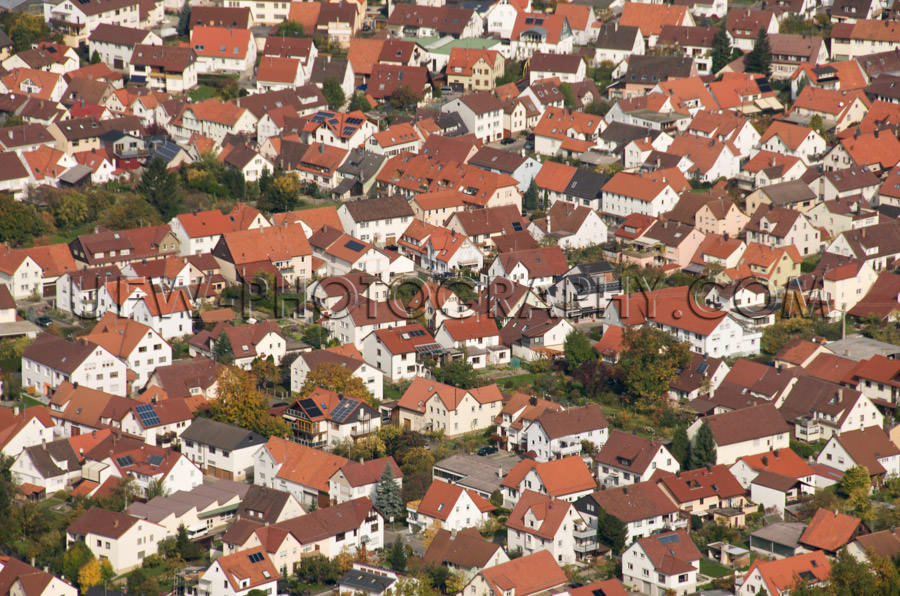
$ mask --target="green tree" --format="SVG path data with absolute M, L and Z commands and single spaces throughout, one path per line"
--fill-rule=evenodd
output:
M 318 554 L 302 557 L 300 565 L 297 570 L 297 576 L 303 581 L 308 583 L 323 584 L 332 584 L 336 582 L 340 575 L 340 569 L 337 561 Z
M 103 579 L 101 571 L 101 564 L 99 560 L 95 558 L 90 558 L 80 569 L 78 575 L 78 586 L 83 594 L 89 589 L 102 583 Z
M 574 109 L 576 106 L 576 99 L 572 88 L 570 84 L 566 82 L 562 82 L 558 87 L 559 91 L 563 95 L 565 107 L 569 109 Z
M 498 508 L 503 506 L 503 496 L 501 491 L 498 489 L 492 492 L 490 496 L 489 500 L 491 504 Z
M 365 94 L 358 92 L 351 97 L 348 107 L 348 111 L 355 111 L 357 110 L 366 112 L 372 109 L 372 107 L 365 95 Z
M 869 472 L 865 466 L 854 466 L 845 471 L 840 483 L 840 489 L 844 496 L 850 497 L 859 491 L 868 494 L 871 481 Z
M 402 111 L 414 109 L 421 97 L 407 85 L 403 84 L 396 87 L 389 97 L 388 102 L 396 109 Z
M 30 50 L 33 43 L 51 37 L 51 31 L 48 24 L 39 16 L 20 11 L 3 13 L 0 22 L 13 43 L 16 53 L 26 50 Z
M 305 328 L 301 337 L 302 341 L 317 349 L 324 347 L 327 343 L 329 335 L 328 330 L 319 324 L 314 323 L 309 325 Z
M 771 62 L 772 58 L 770 44 L 766 31 L 761 28 L 756 39 L 753 50 L 746 55 L 745 62 L 745 71 L 751 73 L 760 73 L 769 76 L 771 72 Z
M 149 482 L 144 492 L 144 499 L 148 501 L 154 498 L 167 496 L 168 491 L 165 487 L 164 482 L 161 478 L 157 479 L 154 479 Z
M 592 359 L 596 359 L 596 355 L 588 337 L 578 329 L 574 329 L 567 334 L 564 344 L 564 353 L 566 358 L 569 371 L 573 371 L 579 367 L 585 362 Z
M 323 81 L 322 92 L 328 103 L 330 109 L 334 110 L 338 110 L 343 106 L 346 101 L 346 97 L 339 81 L 333 77 L 328 77 Z
M 598 507 L 597 533 L 598 541 L 603 544 L 609 547 L 616 555 L 620 553 L 624 547 L 627 536 L 627 529 L 625 525 L 622 521 L 606 512 L 604 508 Z
M 712 72 L 717 73 L 731 61 L 732 51 L 732 47 L 727 32 L 726 25 L 727 19 L 723 18 L 713 40 L 712 57 Z
M 178 190 L 176 176 L 168 171 L 165 162 L 158 156 L 152 159 L 143 174 L 137 188 L 140 194 L 159 211 L 164 220 L 168 220 L 179 212 L 181 200 Z
M 160 591 L 157 579 L 149 574 L 144 568 L 137 568 L 127 575 L 127 591 L 134 596 L 159 596 Z
M 118 230 L 160 224 L 162 219 L 159 211 L 150 203 L 141 197 L 131 192 L 123 192 L 118 194 L 118 200 L 109 208 L 100 213 L 99 223 L 108 229 Z
M 52 209 L 55 223 L 58 229 L 71 229 L 87 221 L 89 217 L 89 211 L 86 196 L 79 192 L 73 191 L 65 194 L 54 204 Z
M 437 381 L 451 385 L 458 388 L 467 389 L 475 387 L 478 381 L 478 375 L 470 362 L 466 359 L 461 358 L 446 362 L 441 366 L 434 369 L 434 376 Z
M 535 180 L 533 177 L 524 195 L 523 202 L 525 209 L 530 210 L 534 210 L 538 208 L 539 204 L 539 191 Z
M 686 429 L 682 424 L 675 429 L 669 449 L 673 456 L 679 463 L 682 469 L 687 469 L 690 462 L 691 450 L 690 442 L 687 435 Z
M 391 569 L 397 572 L 403 572 L 406 570 L 407 562 L 407 556 L 402 542 L 398 538 L 392 545 L 386 556 L 386 562 Z
M 185 37 L 190 35 L 191 4 L 189 0 L 185 0 L 182 9 L 180 13 L 176 31 L 178 36 Z
M 234 360 L 234 354 L 232 345 L 228 336 L 223 330 L 215 340 L 213 348 L 213 359 L 217 362 L 227 365 L 233 364 Z
M 285 212 L 293 210 L 297 207 L 300 196 L 301 184 L 296 172 L 278 174 L 274 177 L 267 193 L 261 197 L 261 207 L 269 211 L 276 212 Z
M 380 405 L 365 385 L 364 381 L 343 365 L 335 362 L 325 362 L 314 367 L 308 374 L 300 392 L 300 396 L 307 396 L 319 387 L 364 400 L 375 408 Z
M 198 544 L 191 541 L 185 526 L 181 524 L 178 529 L 175 540 L 175 550 L 185 561 L 194 560 L 203 556 L 203 548 Z
M 16 201 L 10 194 L 2 193 L 0 197 L 0 242 L 16 245 L 20 245 L 30 241 L 35 237 L 45 232 L 47 228 L 46 224 L 41 218 L 33 206 L 24 202 Z
M 709 425 L 704 421 L 698 430 L 690 450 L 690 469 L 696 469 L 708 465 L 714 465 L 716 462 L 716 449 L 715 440 Z
M 388 464 L 385 468 L 377 485 L 373 502 L 377 509 L 390 521 L 396 521 L 403 517 L 405 507 L 401 497 L 400 489 L 394 478 L 392 466 Z
M 825 127 L 824 122 L 820 114 L 814 114 L 810 119 L 809 124 L 809 128 L 819 133 L 823 138 L 827 138 L 827 131 Z
M 64 552 L 62 559 L 62 573 L 64 577 L 74 583 L 78 583 L 78 576 L 81 569 L 93 558 L 93 554 L 84 542 L 79 541 L 75 543 Z
M 625 349 L 620 362 L 620 367 L 623 371 L 626 390 L 633 396 L 659 398 L 668 390 L 670 381 L 675 377 L 677 369 L 684 366 L 690 360 L 690 351 L 686 343 L 680 342 L 664 331 L 649 327 L 644 327 L 637 330 L 630 328 L 625 331 L 624 338 Z
M 291 21 L 290 20 L 281 22 L 276 29 L 275 34 L 279 36 L 288 37 L 296 37 L 294 38 L 304 37 L 304 28 L 302 24 L 296 21 Z

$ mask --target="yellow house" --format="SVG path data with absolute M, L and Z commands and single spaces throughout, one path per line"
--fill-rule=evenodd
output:
M 492 91 L 495 87 L 495 80 L 503 75 L 505 68 L 505 60 L 499 52 L 491 50 L 460 48 L 451 48 L 447 70 L 447 81 L 449 85 L 462 87 L 466 91 Z
M 494 418 L 502 410 L 502 396 L 496 384 L 470 389 L 461 389 L 422 377 L 416 377 L 398 403 L 399 414 L 398 418 L 402 427 L 414 431 L 443 430 L 449 436 L 458 435 L 492 426 Z
M 754 242 L 750 242 L 736 267 L 728 269 L 724 272 L 724 277 L 733 281 L 737 281 L 750 277 L 768 281 L 769 287 L 775 290 L 784 290 L 789 279 L 800 276 L 802 259 L 796 248 L 792 246 L 773 248 Z

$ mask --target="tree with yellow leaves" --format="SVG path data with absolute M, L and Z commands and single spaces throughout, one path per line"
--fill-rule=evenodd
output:
M 240 427 L 267 436 L 287 436 L 289 429 L 287 422 L 281 418 L 270 415 L 268 411 L 268 400 L 257 388 L 256 381 L 250 373 L 235 367 L 226 367 L 218 374 L 218 397 L 211 402 L 209 411 L 213 419 Z
M 103 580 L 100 561 L 96 558 L 92 558 L 80 568 L 78 574 L 78 582 L 81 592 L 86 593 L 92 587 L 100 584 Z
M 437 532 L 442 528 L 442 523 L 438 520 L 436 520 L 426 528 L 423 532 L 423 541 L 426 551 L 430 546 L 436 536 Z
M 352 371 L 338 362 L 321 363 L 308 373 L 300 394 L 305 397 L 312 393 L 316 388 L 320 387 L 366 401 L 371 406 L 377 409 L 380 403 L 367 389 L 362 379 L 354 375 Z

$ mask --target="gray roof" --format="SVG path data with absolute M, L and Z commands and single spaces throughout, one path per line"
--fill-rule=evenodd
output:
M 868 359 L 877 354 L 890 357 L 900 354 L 900 346 L 895 345 L 883 342 L 859 335 L 851 335 L 842 339 L 825 343 L 825 347 L 833 353 L 839 356 L 857 361 Z
M 763 187 L 761 190 L 775 205 L 783 206 L 802 201 L 816 199 L 816 194 L 801 180 L 793 180 Z
M 273 524 L 279 521 L 280 514 L 291 495 L 286 492 L 262 486 L 252 485 L 244 496 L 236 517 L 249 519 L 267 524 Z
M 344 162 L 338 169 L 338 173 L 343 176 L 362 181 L 365 181 L 375 176 L 380 170 L 388 158 L 361 148 L 354 148 L 349 154 L 347 158 Z
M 395 581 L 395 579 L 361 569 L 351 569 L 342 576 L 339 583 L 341 587 L 348 587 L 353 592 L 380 594 L 387 590 Z
M 59 180 L 71 184 L 76 184 L 93 173 L 92 169 L 86 165 L 78 164 L 66 170 L 59 178 Z
M 156 497 L 146 503 L 134 502 L 127 511 L 130 515 L 142 518 L 155 523 L 159 523 L 171 515 L 179 517 L 194 508 L 200 511 L 221 506 L 235 498 L 244 499 L 249 490 L 254 487 L 247 484 L 224 479 L 217 480 L 200 485 L 189 491 L 177 491 L 167 496 Z
M 565 190 L 565 194 L 576 197 L 590 200 L 602 198 L 602 193 L 601 189 L 611 177 L 605 174 L 584 168 L 578 168 L 570 180 Z
M 640 31 L 638 27 L 632 26 L 620 25 L 617 23 L 606 23 L 600 30 L 596 41 L 594 45 L 598 48 L 616 50 L 632 50 L 635 44 L 635 38 L 639 35 Z
M 612 122 L 598 137 L 604 141 L 617 144 L 614 153 L 620 153 L 622 148 L 630 142 L 639 139 L 648 137 L 654 140 L 661 132 L 647 128 L 618 122 Z
M 806 525 L 798 522 L 783 522 L 771 524 L 752 533 L 751 536 L 773 542 L 782 545 L 792 547 L 797 547 L 800 537 L 806 529 Z
M 439 471 L 435 476 L 440 477 L 460 486 L 474 490 L 483 495 L 489 495 L 500 488 L 500 484 L 503 478 L 522 459 L 517 456 L 505 454 L 495 454 L 491 456 L 484 457 L 468 454 L 459 454 L 448 457 L 434 464 L 434 468 Z M 502 474 L 498 473 L 502 470 Z
M 189 440 L 230 451 L 265 444 L 268 440 L 261 435 L 245 429 L 205 418 L 195 418 L 191 425 L 182 434 L 182 440 Z

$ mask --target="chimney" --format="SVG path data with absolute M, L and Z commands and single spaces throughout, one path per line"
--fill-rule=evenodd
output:
M 623 493 L 624 495 L 628 495 L 628 488 L 629 487 L 625 486 L 623 488 Z
M 768 456 L 766 455 L 765 454 L 762 458 L 762 463 L 764 466 L 768 466 Z

